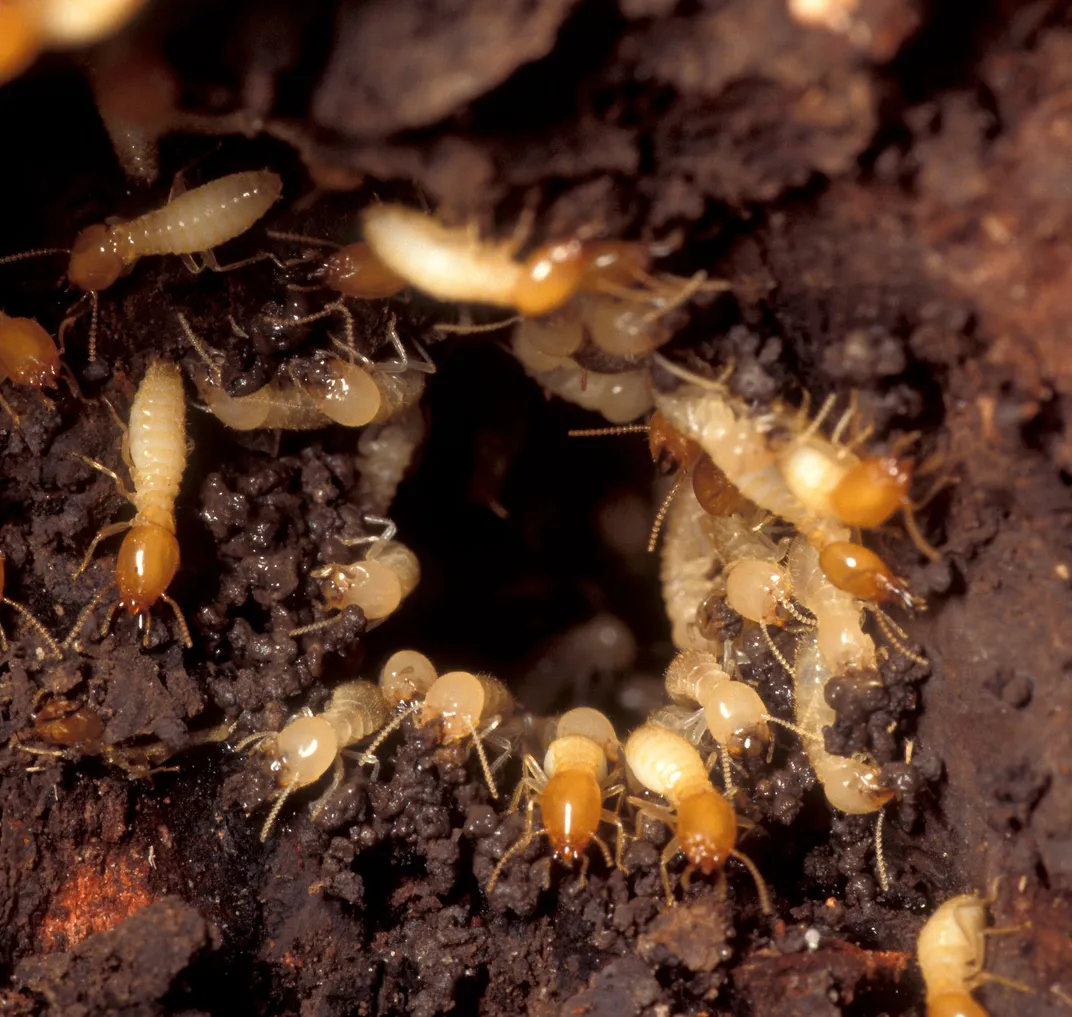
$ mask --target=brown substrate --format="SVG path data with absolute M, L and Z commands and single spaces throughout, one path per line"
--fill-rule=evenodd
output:
M 424 405 L 429 438 L 390 513 L 425 570 L 421 586 L 398 614 L 369 634 L 358 610 L 326 633 L 294 640 L 285 633 L 320 616 L 312 568 L 352 554 L 339 539 L 363 534 L 362 510 L 382 511 L 355 467 L 356 432 L 239 435 L 191 409 L 192 454 L 177 507 L 183 566 L 171 590 L 190 623 L 195 647 L 183 651 L 166 608 L 155 613 L 147 648 L 125 615 L 101 638 L 99 611 L 61 663 L 39 658 L 37 637 L 0 605 L 12 647 L 0 666 L 0 1011 L 19 1015 L 188 1014 L 578 1014 L 922 1015 L 922 994 L 911 951 L 928 906 L 1002 876 L 994 923 L 1031 925 L 991 943 L 989 967 L 1036 990 L 981 989 L 992 1015 L 1058 1015 L 1072 986 L 1072 653 L 1068 633 L 1072 560 L 1068 202 L 1072 29 L 1057 6 L 860 0 L 845 34 L 797 25 L 783 0 L 565 2 L 390 0 L 338 4 L 160 4 L 136 28 L 137 46 L 162 45 L 190 112 L 270 115 L 277 137 L 166 137 L 161 184 L 128 193 L 81 76 L 57 58 L 0 91 L 6 147 L 0 174 L 4 252 L 69 243 L 80 227 L 162 203 L 175 170 L 197 181 L 265 165 L 284 175 L 287 198 L 266 220 L 274 228 L 350 240 L 357 211 L 376 196 L 426 201 L 505 233 L 532 199 L 541 237 L 597 222 L 612 236 L 658 237 L 680 227 L 685 241 L 666 267 L 727 277 L 734 293 L 698 305 L 670 349 L 736 368 L 733 383 L 748 400 L 856 395 L 879 440 L 918 429 L 917 455 L 956 480 L 921 515 L 944 560 L 928 564 L 896 528 L 874 542 L 931 607 L 905 624 L 931 661 L 929 673 L 890 655 L 880 697 L 843 697 L 828 748 L 870 753 L 899 792 L 885 823 L 890 892 L 875 880 L 872 818 L 832 817 L 795 737 L 786 731 L 771 761 L 757 760 L 734 804 L 755 826 L 742 843 L 771 883 L 776 915 L 763 917 L 747 873 L 731 862 L 725 886 L 697 877 L 667 912 L 658 876 L 659 828 L 627 849 L 628 877 L 593 858 L 587 880 L 552 863 L 539 840 L 512 863 L 489 899 L 480 889 L 522 823 L 494 808 L 473 761 L 408 727 L 390 743 L 377 783 L 355 769 L 315 821 L 297 796 L 263 847 L 257 837 L 271 780 L 260 757 L 188 745 L 191 733 L 228 720 L 240 734 L 279 727 L 298 706 L 321 707 L 341 677 L 371 676 L 392 649 L 416 645 L 443 666 L 493 671 L 547 712 L 583 702 L 606 709 L 624 732 L 658 702 L 658 675 L 672 653 L 645 531 L 653 511 L 650 464 L 638 439 L 569 440 L 568 428 L 599 424 L 579 409 L 545 400 L 493 337 L 437 337 L 429 326 L 448 312 L 420 298 L 354 306 L 358 335 L 376 357 L 391 312 L 405 340 L 422 339 L 438 366 Z M 0 539 L 10 596 L 60 636 L 115 567 L 112 541 L 79 580 L 70 579 L 96 529 L 127 512 L 111 481 L 72 456 L 76 452 L 121 469 L 120 434 L 100 395 L 123 415 L 151 356 L 195 365 L 175 313 L 227 356 L 224 374 L 235 395 L 258 387 L 290 356 L 307 357 L 327 343 L 323 328 L 232 336 L 228 314 L 251 330 L 265 304 L 284 299 L 287 276 L 267 262 L 230 275 L 189 275 L 176 260 L 148 259 L 102 296 L 99 361 L 87 365 L 84 318 L 67 335 L 67 357 L 86 399 L 61 386 L 50 402 L 0 382 L 21 423 L 0 419 Z M 105 754 L 25 755 L 43 694 L 89 703 L 105 719 Z M 69 303 L 61 258 L 0 266 L 0 308 L 56 329 Z M 792 717 L 789 680 L 757 641 L 752 677 L 775 715 Z M 113 765 L 127 746 L 165 742 L 176 770 L 137 781 Z M 313 176 L 356 186 L 294 211 Z M 621 634 L 615 653 L 591 633 L 564 635 L 597 615 Z M 227 261 L 270 245 L 259 227 L 227 250 Z

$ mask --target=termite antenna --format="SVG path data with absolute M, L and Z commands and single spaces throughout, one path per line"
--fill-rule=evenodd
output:
M 299 781 L 295 779 L 290 782 L 278 796 L 262 828 L 259 838 L 261 843 L 266 842 L 269 834 L 278 816 L 291 792 L 299 786 Z
M 371 535 L 355 538 L 343 538 L 339 541 L 346 546 L 357 546 L 382 542 L 393 540 L 397 533 L 397 525 L 389 518 L 370 514 L 366 514 L 361 517 L 364 523 L 383 527 L 382 532 L 376 535 Z
M 656 514 L 651 531 L 647 548 L 648 553 L 653 553 L 656 548 L 663 523 L 673 501 L 689 475 L 682 471 L 678 475 Z
M 296 233 L 266 229 L 265 233 L 269 238 L 286 242 L 304 243 L 316 246 L 328 247 L 338 249 L 344 246 L 337 242 L 322 238 Z
M 795 670 L 775 644 L 769 630 L 768 625 L 764 622 L 760 622 L 760 627 L 766 643 L 772 654 L 775 658 L 791 676 L 795 676 Z
M 514 315 L 505 319 L 495 322 L 478 325 L 470 324 L 463 324 L 439 323 L 434 326 L 435 331 L 447 334 L 475 334 L 490 333 L 515 324 L 522 320 L 521 315 Z
M 768 889 L 765 881 L 754 862 L 745 854 L 734 848 L 728 853 L 745 865 L 754 880 L 756 887 L 761 909 L 764 914 L 770 916 L 773 912 Z
M 662 354 L 656 351 L 651 354 L 652 359 L 669 372 L 682 380 L 712 391 L 723 392 L 726 382 L 733 372 L 734 367 L 731 363 L 724 369 L 718 377 L 713 379 L 698 374 L 670 360 Z
M 879 811 L 879 814 L 876 821 L 875 834 L 876 869 L 881 889 L 885 893 L 889 892 L 891 884 L 889 878 L 884 852 L 884 831 L 885 809 Z
M 94 290 L 89 293 L 91 304 L 91 315 L 88 342 L 88 361 L 92 363 L 96 360 L 96 346 L 99 312 L 99 296 L 97 291 Z
M 181 609 L 175 600 L 165 592 L 161 592 L 160 596 L 171 608 L 173 612 L 182 637 L 182 640 L 187 649 L 192 649 L 193 643 L 188 625 Z
M 328 618 L 293 629 L 287 632 L 288 638 L 297 638 L 301 636 L 328 629 L 337 624 L 343 616 L 343 612 L 338 612 Z
M 99 588 L 79 615 L 69 634 L 60 644 L 61 648 L 65 650 L 73 644 L 86 621 L 101 602 L 108 591 L 116 585 L 114 580 Z
M 55 248 L 46 248 L 44 249 L 35 249 L 11 255 L 0 257 L 0 264 L 4 264 L 11 263 L 43 256 L 59 254 L 70 255 L 71 251 L 69 249 Z
M 798 437 L 798 441 L 802 443 L 808 441 L 817 433 L 823 422 L 835 405 L 837 398 L 836 394 L 831 393 L 826 399 L 814 418 Z
M 512 858 L 527 848 L 536 837 L 546 832 L 543 828 L 535 829 L 532 818 L 531 802 L 529 807 L 526 811 L 526 826 L 520 838 L 505 850 L 496 865 L 486 885 L 485 894 L 490 895 L 498 881 L 505 866 Z
M 499 795 L 494 779 L 493 773 L 488 761 L 483 745 L 483 738 L 470 720 L 469 725 L 474 745 L 486 783 L 493 799 L 498 799 Z M 499 718 L 495 718 L 486 727 L 484 733 L 490 733 L 499 724 Z
M 613 427 L 582 429 L 571 429 L 566 434 L 571 437 L 598 437 L 637 433 L 647 434 L 649 430 L 648 424 L 634 424 L 632 425 L 621 425 Z
M 907 634 L 895 624 L 888 614 L 876 605 L 866 604 L 867 608 L 874 614 L 876 621 L 887 640 L 907 659 L 921 666 L 927 666 L 928 660 L 910 649 L 903 640 L 907 640 Z
M 0 599 L 0 603 L 9 606 L 21 615 L 41 637 L 58 660 L 63 659 L 63 652 L 41 622 L 26 608 L 22 604 L 5 597 Z M 0 627 L 0 638 L 3 650 L 7 650 L 7 642 Z

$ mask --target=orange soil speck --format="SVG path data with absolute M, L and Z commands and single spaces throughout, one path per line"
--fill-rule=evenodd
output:
M 70 870 L 66 880 L 52 899 L 48 910 L 37 932 L 38 943 L 45 950 L 69 950 L 92 934 L 111 929 L 154 900 L 147 883 L 150 868 L 143 858 L 128 853 L 105 861 L 79 859 Z

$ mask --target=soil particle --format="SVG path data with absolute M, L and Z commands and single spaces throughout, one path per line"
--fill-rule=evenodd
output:
M 15 984 L 42 996 L 46 1005 L 42 1012 L 50 1017 L 90 1017 L 120 1014 L 132 1016 L 167 1013 L 162 1001 L 178 974 L 186 968 L 200 951 L 210 947 L 213 939 L 208 926 L 196 910 L 177 897 L 167 897 L 140 910 L 112 930 L 98 932 L 67 953 L 55 952 L 22 960 L 15 970 Z

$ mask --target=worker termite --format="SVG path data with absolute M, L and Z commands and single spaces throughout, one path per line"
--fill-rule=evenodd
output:
M 986 948 L 985 937 L 1020 930 L 987 928 L 987 908 L 991 901 L 974 894 L 963 894 L 945 901 L 924 924 L 917 939 L 917 956 L 926 989 L 927 1017 L 988 1017 L 986 1010 L 970 996 L 971 990 L 988 981 L 997 982 L 1020 991 L 1031 992 L 1027 987 L 984 970 Z
M 337 686 L 323 712 L 317 716 L 307 710 L 292 720 L 279 733 L 263 732 L 248 736 L 236 745 L 237 751 L 257 742 L 257 748 L 271 757 L 271 769 L 276 775 L 278 789 L 274 796 L 275 802 L 261 830 L 260 841 L 265 841 L 286 801 L 293 791 L 316 782 L 334 765 L 332 783 L 313 805 L 313 819 L 317 816 L 342 781 L 344 773 L 343 750 L 372 735 L 387 722 L 388 711 L 379 687 L 371 682 L 358 680 Z
M 521 243 L 517 237 L 505 242 L 484 241 L 469 227 L 452 228 L 417 210 L 394 204 L 377 204 L 364 209 L 362 230 L 367 244 L 380 263 L 418 289 L 443 301 L 479 303 L 513 309 L 525 317 L 537 317 L 557 310 L 578 293 L 602 293 L 647 301 L 681 289 L 681 279 L 669 284 L 647 273 L 653 251 L 649 245 L 625 241 L 591 241 L 579 237 L 542 244 L 521 261 L 515 258 Z M 702 273 L 683 283 L 692 293 L 706 284 Z M 647 288 L 633 290 L 638 283 Z
M 281 383 L 269 384 L 249 395 L 235 397 L 228 394 L 222 384 L 220 355 L 195 335 L 184 316 L 179 314 L 178 319 L 187 339 L 205 363 L 205 370 L 194 372 L 194 382 L 208 409 L 226 425 L 236 430 L 274 429 L 293 430 L 317 429 L 335 423 L 354 428 L 381 422 L 418 403 L 424 390 L 424 375 L 432 369 L 430 363 L 415 363 L 409 358 L 392 322 L 388 329 L 388 338 L 399 354 L 397 361 L 374 362 L 360 354 L 350 345 L 344 347 L 352 355 L 349 361 L 332 356 L 318 360 L 312 370 L 313 378 L 301 380 L 294 365 L 289 368 L 289 378 Z M 336 311 L 349 315 L 342 305 L 334 304 L 315 314 L 289 321 L 290 325 L 300 325 Z
M 512 716 L 515 706 L 513 696 L 502 682 L 491 676 L 456 671 L 437 676 L 434 666 L 422 653 L 400 650 L 388 660 L 381 673 L 380 684 L 386 702 L 391 706 L 403 708 L 396 718 L 368 748 L 362 758 L 363 762 L 375 763 L 375 750 L 408 714 L 417 714 L 419 726 L 436 725 L 441 743 L 448 744 L 471 737 L 488 787 L 493 797 L 498 796 L 493 774 L 510 749 L 510 742 L 493 735 L 497 728 Z M 489 763 L 483 743 L 490 740 L 505 751 L 494 766 Z
M 833 673 L 820 649 L 819 638 L 813 633 L 804 633 L 798 638 L 796 659 L 793 667 L 795 722 L 810 762 L 831 806 L 849 814 L 869 814 L 877 811 L 893 797 L 893 792 L 882 784 L 879 768 L 871 763 L 857 758 L 835 755 L 826 751 L 823 729 L 836 723 L 836 714 L 825 698 L 825 688 Z M 862 676 L 860 680 L 876 681 Z
M 665 682 L 668 695 L 676 702 L 690 702 L 700 705 L 704 725 L 719 746 L 727 792 L 731 790 L 730 757 L 754 756 L 766 750 L 770 742 L 770 730 L 767 722 L 768 712 L 761 698 L 753 688 L 733 678 L 713 654 L 700 651 L 686 651 L 677 654 L 666 669 Z
M 63 656 L 62 651 L 43 625 L 26 607 L 4 595 L 5 571 L 5 557 L 0 553 L 0 604 L 6 605 L 19 613 L 38 634 L 58 660 Z M 6 653 L 9 647 L 6 635 L 1 624 L 0 626 L 0 648 Z
M 621 796 L 625 789 L 623 784 L 610 782 L 617 774 L 619 743 L 610 721 L 600 712 L 585 706 L 567 712 L 558 721 L 554 738 L 548 746 L 542 766 L 532 755 L 526 754 L 523 761 L 524 775 L 515 792 L 509 811 L 516 811 L 523 795 L 527 798 L 524 830 L 520 838 L 503 853 L 487 883 L 486 892 L 491 893 L 508 861 L 524 849 L 540 834 L 546 834 L 555 856 L 570 864 L 582 857 L 582 880 L 587 869 L 588 859 L 585 850 L 593 841 L 600 847 L 607 865 L 623 868 L 621 858 L 625 834 L 618 812 L 604 808 L 604 802 L 613 795 Z M 618 834 L 614 862 L 607 846 L 597 832 L 602 821 L 616 825 Z M 536 805 L 540 807 L 542 826 L 535 829 L 533 815 Z
M 118 589 L 118 605 L 145 618 L 145 638 L 148 639 L 148 609 L 161 598 L 173 609 L 187 647 L 193 646 L 181 608 L 166 592 L 180 565 L 180 551 L 175 532 L 174 506 L 187 460 L 184 396 L 181 372 L 176 365 L 157 360 L 151 361 L 133 399 L 123 452 L 128 453 L 133 492 L 126 489 L 116 473 L 96 461 L 80 456 L 85 462 L 114 479 L 118 491 L 136 507 L 134 519 L 105 526 L 95 536 L 75 577 L 85 571 L 100 541 L 128 530 L 118 553 L 114 583 Z M 98 590 L 63 643 L 64 648 L 73 642 L 89 614 L 96 607 L 111 584 Z
M 638 809 L 637 822 L 645 815 L 665 824 L 674 833 L 660 857 L 660 871 L 667 902 L 672 906 L 675 902 L 667 865 L 680 851 L 689 862 L 681 882 L 685 886 L 692 870 L 697 868 L 706 875 L 722 869 L 729 857 L 737 858 L 746 866 L 755 881 L 764 913 L 772 912 L 766 884 L 753 862 L 736 848 L 738 821 L 732 806 L 712 785 L 699 752 L 682 735 L 649 721 L 631 733 L 625 745 L 624 754 L 630 772 L 642 786 L 667 800 L 669 809 L 632 795 L 628 800 Z
M 314 570 L 310 576 L 321 581 L 321 590 L 326 607 L 336 613 L 330 618 L 294 629 L 289 633 L 292 638 L 329 627 L 337 622 L 348 606 L 360 607 L 368 623 L 379 622 L 393 614 L 416 586 L 420 578 L 420 564 L 415 554 L 403 544 L 393 539 L 395 527 L 389 520 L 366 516 L 365 522 L 382 523 L 385 527 L 384 535 L 373 538 L 359 538 L 355 541 L 342 541 L 349 544 L 369 544 L 363 560 L 349 564 L 330 563 Z
M 91 296 L 93 303 L 93 316 L 90 328 L 89 359 L 94 360 L 98 294 L 112 285 L 143 257 L 154 255 L 179 255 L 191 271 L 198 272 L 205 268 L 215 271 L 227 271 L 268 255 L 262 255 L 226 266 L 218 265 L 212 249 L 242 234 L 264 215 L 281 195 L 282 183 L 278 175 L 267 170 L 234 173 L 179 194 L 162 207 L 124 223 L 91 225 L 78 234 L 70 250 L 58 249 L 34 250 L 0 258 L 0 264 L 51 253 L 69 254 L 68 277 L 71 283 Z M 200 265 L 193 258 L 194 253 L 203 255 Z
M 782 471 L 779 455 L 771 443 L 769 433 L 775 423 L 772 419 L 755 416 L 731 397 L 724 384 L 724 379 L 714 380 L 698 376 L 656 353 L 654 357 L 661 366 L 690 383 L 667 393 L 656 391 L 654 398 L 656 407 L 678 431 L 699 444 L 739 493 L 760 508 L 790 523 L 821 546 L 836 540 L 850 540 L 849 528 L 834 517 L 819 515 L 791 490 Z
M 528 374 L 544 388 L 559 397 L 593 411 L 599 412 L 613 423 L 623 423 L 640 417 L 652 407 L 652 397 L 646 371 L 628 371 L 615 374 L 601 374 L 585 370 L 568 357 L 552 356 L 541 352 L 528 342 L 525 331 L 526 323 L 522 322 L 512 340 L 513 352 Z

